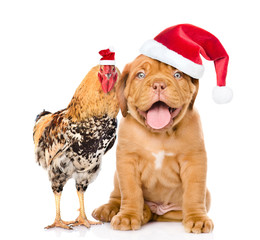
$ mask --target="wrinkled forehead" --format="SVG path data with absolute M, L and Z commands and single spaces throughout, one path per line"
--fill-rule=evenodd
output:
M 178 71 L 183 73 L 183 77 L 188 80 L 192 78 L 188 75 L 184 73 L 176 68 L 172 66 L 159 61 L 143 55 L 140 55 L 132 62 L 130 70 L 130 77 L 131 77 L 139 71 L 144 70 L 146 74 L 147 73 L 151 75 L 162 74 L 168 75 L 172 75 L 175 71 Z
M 159 61 L 148 57 L 143 55 L 139 55 L 133 62 L 131 66 L 130 72 L 141 70 L 143 70 L 147 71 L 151 73 L 153 72 L 156 73 L 160 71 L 171 71 L 175 69 L 175 68 L 171 66 Z

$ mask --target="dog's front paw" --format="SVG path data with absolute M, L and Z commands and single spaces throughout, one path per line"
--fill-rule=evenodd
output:
M 140 229 L 141 225 L 141 217 L 137 217 L 136 215 L 126 214 L 120 213 L 120 211 L 117 215 L 112 218 L 111 224 L 114 230 L 136 230 Z
M 193 217 L 188 217 L 183 220 L 184 228 L 186 232 L 191 233 L 208 233 L 212 231 L 214 227 L 214 225 L 211 219 L 206 216 L 191 216 Z

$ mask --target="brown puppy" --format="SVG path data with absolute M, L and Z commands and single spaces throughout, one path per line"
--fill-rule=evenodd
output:
M 207 215 L 210 204 L 210 195 L 206 188 L 207 160 L 199 115 L 193 106 L 198 90 L 198 80 L 191 77 L 168 65 L 140 54 L 131 64 L 126 65 L 117 87 L 119 101 L 122 113 L 124 117 L 120 123 L 117 150 L 117 169 L 114 181 L 114 189 L 110 197 L 109 203 L 100 207 L 93 212 L 93 217 L 102 221 L 110 221 L 114 229 L 122 230 L 139 229 L 141 225 L 151 220 L 164 221 L 171 221 L 182 220 L 186 231 L 195 233 L 208 232 L 212 231 L 214 225 Z

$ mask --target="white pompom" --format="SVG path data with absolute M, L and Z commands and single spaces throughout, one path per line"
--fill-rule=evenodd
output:
M 212 95 L 214 101 L 219 104 L 223 104 L 227 103 L 231 101 L 233 97 L 233 93 L 231 89 L 231 88 L 224 86 L 218 87 L 220 86 L 217 86 L 213 88 Z
M 109 46 L 109 50 L 112 52 L 115 52 L 115 48 L 113 46 Z

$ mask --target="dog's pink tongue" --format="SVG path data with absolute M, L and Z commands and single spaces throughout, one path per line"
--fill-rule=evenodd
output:
M 167 105 L 161 102 L 158 102 L 153 105 L 147 113 L 147 123 L 151 128 L 156 129 L 161 129 L 167 125 L 170 121 L 171 119 L 171 115 L 170 113 Z

